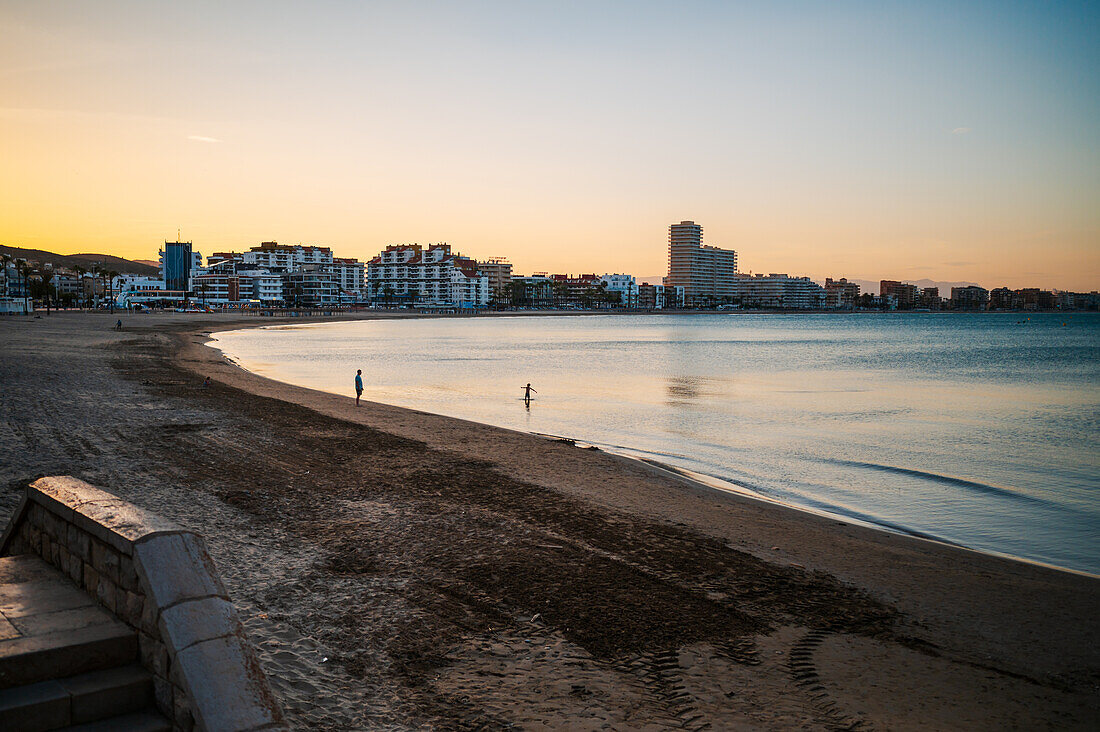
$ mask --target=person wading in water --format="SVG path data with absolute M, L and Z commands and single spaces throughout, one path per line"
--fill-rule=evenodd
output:
M 532 393 L 537 393 L 537 391 L 532 389 L 529 382 L 524 389 L 524 398 L 525 406 L 529 408 L 531 400 Z

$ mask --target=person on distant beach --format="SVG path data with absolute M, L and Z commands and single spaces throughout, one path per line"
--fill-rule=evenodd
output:
M 525 406 L 529 407 L 531 400 L 531 393 L 537 393 L 537 391 L 532 389 L 530 383 L 527 383 L 524 389 L 524 398 Z
M 116 323 L 115 330 L 117 331 L 121 331 L 122 329 L 122 322 L 120 318 Z
M 210 377 L 206 376 L 203 381 L 202 386 L 201 388 L 206 389 L 208 389 L 210 385 Z
M 358 407 L 360 402 L 360 398 L 363 392 L 363 387 L 362 372 L 359 368 L 355 377 L 356 405 Z

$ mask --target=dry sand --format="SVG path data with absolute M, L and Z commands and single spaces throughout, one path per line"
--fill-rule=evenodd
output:
M 41 474 L 74 474 L 204 534 L 291 722 L 300 728 L 747 729 L 1096 729 L 1100 723 L 1100 580 L 856 526 L 705 488 L 638 462 L 525 434 L 378 404 L 356 409 L 352 399 L 281 384 L 241 371 L 204 344 L 204 332 L 272 321 L 222 315 L 126 315 L 120 334 L 107 314 L 61 313 L 46 318 L 0 318 L 0 519 L 6 520 L 24 483 Z

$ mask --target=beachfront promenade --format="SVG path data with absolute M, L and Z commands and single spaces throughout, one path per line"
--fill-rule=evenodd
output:
M 974 729 L 1095 727 L 1098 713 L 1100 581 L 884 533 L 710 491 L 627 460 L 513 432 L 376 404 L 355 410 L 352 399 L 269 382 L 223 363 L 198 331 L 265 324 L 263 319 L 211 314 L 128 315 L 121 333 L 106 314 L 60 313 L 46 318 L 1 318 L 0 520 L 14 510 L 19 488 L 38 475 L 75 475 L 203 536 L 291 727 L 387 727 L 702 728 L 823 729 L 839 727 Z

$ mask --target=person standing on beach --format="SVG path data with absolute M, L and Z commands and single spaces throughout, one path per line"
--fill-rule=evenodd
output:
M 355 377 L 356 405 L 358 408 L 359 404 L 361 395 L 363 392 L 363 387 L 362 372 L 359 368 Z
M 525 389 L 524 398 L 525 406 L 529 407 L 531 400 L 531 393 L 537 393 L 537 391 L 532 389 L 530 383 L 527 383 Z

